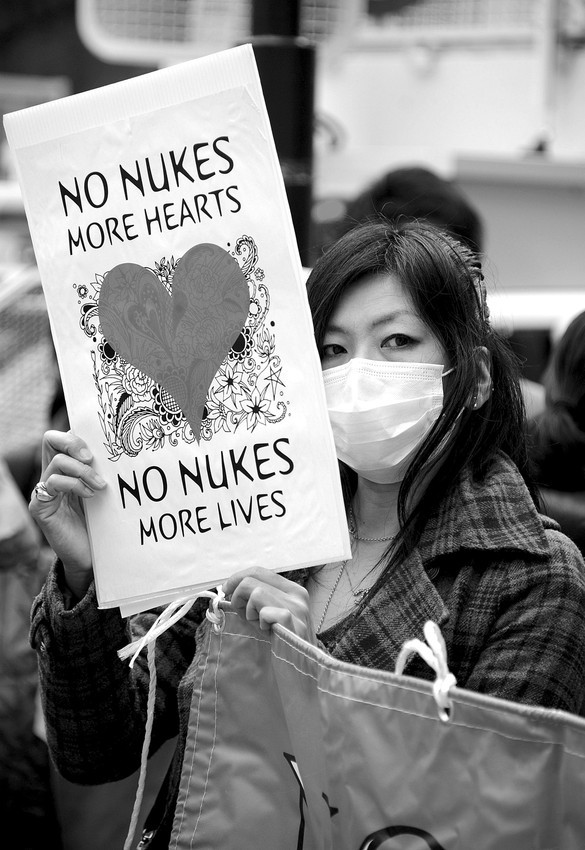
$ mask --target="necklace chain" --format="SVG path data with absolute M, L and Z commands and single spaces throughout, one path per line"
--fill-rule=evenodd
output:
M 340 581 L 348 560 L 343 560 L 341 564 L 340 568 L 326 602 L 318 625 L 316 631 L 317 635 L 320 632 L 322 627 L 328 610 L 334 594 Z
M 336 591 L 347 564 L 347 560 L 344 560 L 341 564 L 337 575 L 324 607 L 316 632 L 319 633 L 322 627 L 331 602 Z M 364 588 L 354 587 L 351 581 L 350 573 L 348 569 L 347 574 L 348 582 L 354 599 L 359 603 L 368 592 L 370 587 Z
M 356 540 L 363 542 L 389 542 L 395 539 L 395 535 L 380 537 L 367 537 L 358 535 L 357 525 L 351 504 L 348 511 L 349 519 L 348 529 L 351 536 Z
M 395 539 L 395 535 L 380 537 L 370 537 L 360 536 L 357 531 L 357 525 L 351 504 L 349 507 L 348 516 L 349 521 L 348 526 L 350 535 L 357 541 L 368 542 L 389 542 Z M 347 564 L 347 559 L 341 562 L 339 570 L 325 604 L 316 632 L 320 632 L 324 622 L 332 600 Z M 367 594 L 369 588 L 361 589 L 358 588 L 354 589 L 348 571 L 348 579 L 352 594 L 358 602 Z
M 359 588 L 359 582 L 357 587 L 355 589 L 351 581 L 350 571 L 348 571 L 347 574 L 349 585 L 355 600 L 359 602 L 369 591 L 370 587 L 363 588 Z

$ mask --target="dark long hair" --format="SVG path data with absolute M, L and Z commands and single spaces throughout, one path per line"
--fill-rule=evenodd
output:
M 572 320 L 554 349 L 543 379 L 545 390 L 545 409 L 531 425 L 532 456 L 535 464 L 535 474 L 539 484 L 559 490 L 585 490 L 585 311 Z
M 490 327 L 483 278 L 477 255 L 441 230 L 427 223 L 407 220 L 397 223 L 382 222 L 360 225 L 343 236 L 317 261 L 307 283 L 309 299 L 319 351 L 332 313 L 347 287 L 369 274 L 393 274 L 401 281 L 417 312 L 442 346 L 455 370 L 447 377 L 443 412 L 410 465 L 399 490 L 398 511 L 401 529 L 392 551 L 405 555 L 417 544 L 430 512 L 455 484 L 463 469 L 468 468 L 476 479 L 481 479 L 495 454 L 501 450 L 514 461 L 524 478 L 537 505 L 538 496 L 529 471 L 525 427 L 525 410 L 519 380 L 519 364 L 508 343 Z M 492 391 L 484 405 L 473 411 L 472 402 L 478 386 L 477 350 L 486 347 L 491 361 Z M 344 499 L 348 505 L 356 489 L 357 477 L 345 464 L 340 463 Z M 440 456 L 440 464 L 430 462 Z

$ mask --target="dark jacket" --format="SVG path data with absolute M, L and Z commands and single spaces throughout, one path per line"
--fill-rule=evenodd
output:
M 539 516 L 517 469 L 506 457 L 498 457 L 485 481 L 476 484 L 466 475 L 430 518 L 419 546 L 401 567 L 391 573 L 382 589 L 361 609 L 319 636 L 327 649 L 337 658 L 365 666 L 392 670 L 404 640 L 422 636 L 422 626 L 429 618 L 439 624 L 446 641 L 450 670 L 455 674 L 458 686 L 506 699 L 585 714 L 585 566 L 577 548 L 549 519 Z M 71 610 L 66 610 L 61 569 L 57 564 L 33 607 L 31 640 L 38 650 L 48 738 L 58 768 L 71 782 L 100 783 L 121 778 L 137 770 L 144 733 L 148 680 L 146 661 L 142 655 L 132 670 L 117 657 L 117 650 L 130 640 L 130 624 L 115 610 L 97 610 L 94 588 Z M 154 748 L 178 733 L 178 747 L 170 772 L 165 823 L 151 847 L 167 847 L 173 815 L 191 697 L 196 625 L 202 620 L 206 606 L 203 601 L 156 641 L 158 686 L 152 742 Z M 137 614 L 132 620 L 133 635 L 145 633 L 160 611 Z M 405 673 L 432 679 L 433 672 L 415 657 Z

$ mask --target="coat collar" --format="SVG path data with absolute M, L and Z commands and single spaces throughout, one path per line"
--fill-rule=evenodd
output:
M 474 480 L 469 469 L 463 472 L 458 486 L 448 494 L 428 521 L 419 544 L 421 555 L 425 563 L 460 550 L 495 551 L 499 550 L 514 551 L 546 558 L 549 548 L 545 527 L 556 524 L 543 521 L 517 468 L 507 456 L 500 452 L 496 456 L 486 476 L 479 481 Z
M 355 613 L 323 633 L 322 640 L 332 654 L 362 666 L 393 670 L 395 661 L 404 643 L 414 637 L 423 638 L 422 627 L 427 620 L 433 620 L 441 629 L 447 620 L 450 612 L 428 576 L 419 552 L 415 550 L 404 563 L 389 576 L 388 580 L 373 597 L 362 612 Z

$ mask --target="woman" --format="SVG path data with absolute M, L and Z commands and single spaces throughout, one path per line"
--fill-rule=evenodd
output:
M 281 575 L 261 569 L 236 573 L 222 586 L 233 609 L 265 630 L 277 621 L 309 641 L 319 641 L 335 657 L 358 664 L 392 670 L 402 642 L 420 634 L 428 618 L 439 624 L 447 643 L 449 664 L 460 686 L 516 701 L 583 712 L 585 700 L 585 575 L 581 555 L 555 524 L 539 515 L 527 477 L 522 404 L 515 365 L 507 348 L 490 328 L 481 271 L 471 252 L 432 226 L 368 224 L 345 235 L 316 265 L 307 283 L 333 429 L 339 456 L 353 549 L 352 561 Z M 33 609 L 32 642 L 39 650 L 47 728 L 58 767 L 71 781 L 100 783 L 121 777 L 137 769 L 144 730 L 147 674 L 142 656 L 131 671 L 115 655 L 129 640 L 129 624 L 113 610 L 97 611 L 89 546 L 79 503 L 104 485 L 91 468 L 91 453 L 78 437 L 53 431 L 45 435 L 42 485 L 30 508 L 60 558 Z M 158 687 L 153 746 L 178 733 L 178 747 L 169 777 L 161 824 L 149 847 L 167 847 L 183 756 L 185 719 L 189 709 L 195 626 L 203 617 L 204 605 L 197 605 L 157 642 Z M 133 635 L 144 633 L 157 615 L 151 612 L 132 618 Z M 405 672 L 430 679 L 432 672 L 414 659 Z

